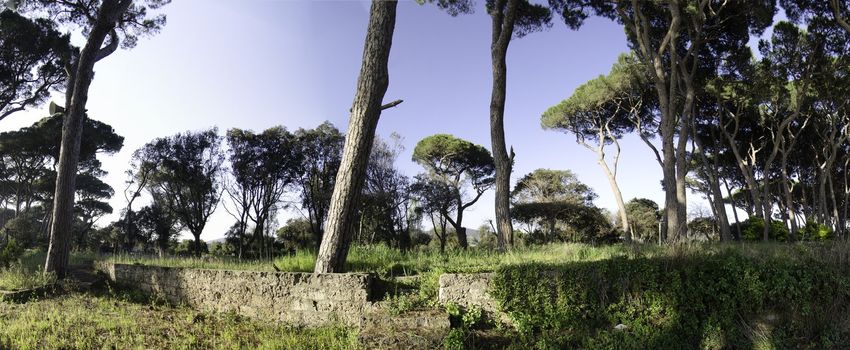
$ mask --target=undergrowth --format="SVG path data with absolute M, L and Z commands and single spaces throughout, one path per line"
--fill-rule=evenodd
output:
M 850 279 L 845 252 L 826 249 L 820 253 L 835 253 L 816 257 L 803 252 L 794 257 L 779 257 L 768 251 L 752 254 L 739 250 L 722 251 L 714 254 L 610 259 L 602 261 L 550 264 L 532 263 L 503 266 L 496 273 L 491 292 L 514 323 L 524 346 L 543 348 L 633 349 L 668 349 L 691 348 L 715 349 L 738 348 L 785 348 L 814 349 L 845 348 L 850 342 Z

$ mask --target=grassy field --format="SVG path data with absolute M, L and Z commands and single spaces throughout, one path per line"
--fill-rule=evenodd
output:
M 106 292 L 101 294 L 75 293 L 19 304 L 0 302 L 0 349 L 352 349 L 357 348 L 356 333 L 344 328 L 293 329 L 278 325 L 254 321 L 227 314 L 217 315 L 196 312 L 187 308 L 164 306 L 128 296 Z
M 45 285 L 56 281 L 53 276 L 41 274 L 41 272 L 45 259 L 45 254 L 37 251 L 28 251 L 21 257 L 20 261 L 9 268 L 0 268 L 0 290 L 10 291 L 33 288 Z
M 613 274 L 611 278 L 632 284 L 623 305 L 632 305 L 633 298 L 646 299 L 663 291 L 667 302 L 681 293 L 683 300 L 706 301 L 686 293 L 698 293 L 689 287 L 675 290 L 676 294 L 663 289 L 675 281 L 647 289 L 650 294 L 633 294 L 648 287 L 641 283 L 661 283 L 668 275 L 665 269 L 681 265 L 699 267 L 717 263 L 718 276 L 707 279 L 720 281 L 727 275 L 754 275 L 763 270 L 770 272 L 773 261 L 808 265 L 812 260 L 845 270 L 850 268 L 850 244 L 843 242 L 828 242 L 817 244 L 766 244 L 762 243 L 694 244 L 666 246 L 644 245 L 593 246 L 581 244 L 560 244 L 519 248 L 506 252 L 477 249 L 440 253 L 426 250 L 403 252 L 383 246 L 353 247 L 348 260 L 348 271 L 376 273 L 384 278 L 406 275 L 419 275 L 412 292 L 400 295 L 388 294 L 386 302 L 391 312 L 401 312 L 424 306 L 435 307 L 439 274 L 446 272 L 497 272 L 505 276 L 512 271 L 526 277 L 534 275 L 515 271 L 561 269 L 568 276 L 599 276 L 602 270 Z M 0 303 L 0 349 L 87 349 L 91 348 L 248 349 L 348 349 L 357 347 L 357 333 L 343 328 L 301 330 L 244 319 L 234 315 L 217 315 L 201 313 L 182 307 L 160 305 L 129 294 L 107 290 L 94 293 L 74 292 L 22 304 Z M 100 258 L 116 262 L 177 267 L 271 271 L 276 267 L 284 271 L 312 271 L 315 255 L 309 251 L 268 261 L 250 262 L 214 257 L 197 259 L 126 256 L 98 257 L 84 254 L 73 257 L 76 264 Z M 43 253 L 29 252 L 18 266 L 0 272 L 0 289 L 13 289 L 53 282 L 50 277 L 40 277 Z M 545 315 L 533 308 L 540 303 L 519 304 L 536 280 L 518 281 L 516 289 L 507 284 L 501 287 L 517 307 L 513 312 L 519 315 Z M 642 315 L 649 310 L 635 309 L 616 317 L 604 315 L 614 309 L 609 305 L 596 305 L 588 302 L 598 319 L 625 317 L 634 325 L 640 325 L 641 319 L 629 319 L 631 312 Z M 534 340 L 541 336 L 549 337 L 553 334 L 532 332 L 530 338 L 517 339 L 512 335 L 503 338 L 516 340 L 519 347 L 542 345 Z M 470 336 L 466 329 L 454 329 L 450 335 L 459 335 L 461 345 L 479 341 L 479 345 L 488 346 L 486 341 Z M 733 268 L 737 261 L 761 261 L 769 266 L 739 272 Z M 814 302 L 805 297 L 810 292 L 802 287 L 788 295 L 799 296 L 793 303 Z M 775 284 L 768 285 L 739 290 L 770 290 Z M 682 306 L 668 309 L 682 313 L 690 302 L 681 302 Z M 560 318 L 556 315 L 541 318 L 541 325 Z M 602 299 L 616 301 L 622 298 L 618 293 Z M 661 321 L 653 316 L 645 319 L 650 325 Z M 574 286 L 584 286 L 602 282 L 590 280 Z M 565 343 L 559 340 L 552 344 L 583 344 L 570 340 Z M 593 272 L 572 273 L 572 269 L 588 269 Z M 792 285 L 797 277 L 777 285 Z M 723 286 L 741 282 L 733 278 Z M 689 267 L 682 272 L 682 276 L 690 276 Z M 705 267 L 707 275 L 716 269 Z M 710 284 L 705 289 L 721 288 Z M 682 261 L 672 265 L 664 261 Z M 799 334 L 795 328 L 789 334 Z
M 493 272 L 501 266 L 529 263 L 557 264 L 603 260 L 617 257 L 630 258 L 642 258 L 704 256 L 716 255 L 732 251 L 745 256 L 758 258 L 779 257 L 790 259 L 833 259 L 845 257 L 850 253 L 850 244 L 842 242 L 788 244 L 784 243 L 701 243 L 664 246 L 649 244 L 595 246 L 584 244 L 571 243 L 524 247 L 504 252 L 482 249 L 452 250 L 442 254 L 433 250 L 415 250 L 406 252 L 380 245 L 372 246 L 356 246 L 352 248 L 347 260 L 347 271 L 376 273 L 384 277 L 415 275 L 434 271 L 447 272 Z M 316 255 L 309 251 L 300 251 L 293 255 L 276 258 L 272 261 L 239 261 L 229 258 L 211 257 L 197 258 L 145 257 L 125 255 L 110 257 L 110 261 L 119 263 L 174 267 L 241 270 L 274 271 L 274 265 L 282 271 L 295 272 L 312 272 Z

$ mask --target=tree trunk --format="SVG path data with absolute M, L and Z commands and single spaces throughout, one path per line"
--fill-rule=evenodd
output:
M 613 174 L 607 164 L 602 157 L 599 157 L 598 163 L 607 177 L 616 201 L 618 207 L 621 224 L 621 228 L 625 235 L 625 241 L 630 242 L 632 238 L 625 205 L 620 189 L 617 182 L 615 174 Z
M 677 148 L 676 151 L 676 176 L 675 180 L 676 186 L 676 196 L 677 220 L 679 228 L 674 239 L 681 237 L 686 237 L 688 233 L 687 216 L 687 201 L 686 178 L 688 171 L 689 161 L 687 155 L 687 146 L 689 137 L 691 118 L 691 112 L 693 107 L 694 95 L 693 88 L 688 79 L 685 79 L 687 92 L 684 109 L 680 123 Z
M 98 12 L 97 19 L 88 36 L 87 41 L 75 63 L 74 71 L 70 73 L 66 95 L 66 103 L 58 168 L 55 189 L 50 241 L 45 266 L 45 273 L 55 273 L 60 280 L 65 277 L 69 260 L 70 240 L 71 235 L 79 153 L 89 88 L 93 79 L 93 69 L 96 62 L 114 52 L 118 44 L 118 38 L 114 30 L 116 23 L 132 2 L 128 0 L 104 0 Z M 112 36 L 108 46 L 102 47 L 107 36 Z
M 676 235 L 679 231 L 678 201 L 676 187 L 676 172 L 673 151 L 673 140 L 672 136 L 666 136 L 667 133 L 672 133 L 672 126 L 664 126 L 662 128 L 663 178 L 665 194 L 665 199 L 664 216 L 666 220 L 666 226 L 662 233 L 661 242 L 667 241 L 671 235 Z M 666 125 L 672 117 L 668 117 L 667 120 L 662 120 L 662 125 Z
M 202 257 L 201 256 L 202 251 L 201 246 L 200 232 L 196 233 L 192 232 L 194 239 L 194 255 L 198 258 Z
M 786 215 L 788 218 L 791 229 L 791 240 L 796 240 L 796 235 L 798 230 L 798 226 L 796 218 L 796 213 L 794 201 L 792 194 L 792 189 L 787 167 L 787 150 L 785 150 L 782 155 L 781 162 L 781 185 L 783 193 L 785 199 Z
M 462 226 L 463 218 L 463 207 L 461 199 L 459 192 L 457 198 L 458 207 L 455 220 L 453 220 L 449 217 L 449 213 L 445 211 L 442 214 L 448 223 L 454 228 L 459 247 L 465 251 L 468 247 L 468 241 L 466 233 L 466 229 Z
M 734 201 L 731 201 L 731 207 L 733 212 L 733 216 L 736 224 L 736 229 L 737 237 L 734 237 L 738 240 L 740 240 L 741 236 L 741 232 L 740 221 L 738 214 L 737 209 L 734 203 Z M 728 183 L 724 178 L 724 186 L 730 199 L 732 198 L 731 188 L 730 188 Z
M 513 34 L 513 29 L 519 0 L 507 0 L 507 10 L 503 14 L 504 0 L 497 2 L 492 15 L 492 30 L 491 53 L 493 82 L 491 95 L 490 112 L 490 123 L 491 143 L 495 166 L 495 211 L 498 243 L 500 250 L 504 248 L 506 237 L 511 236 L 509 244 L 513 246 L 512 233 L 513 229 L 510 214 L 510 178 L 513 164 L 513 157 L 508 155 L 505 137 L 504 124 L 504 114 L 506 99 L 506 57 L 509 44 Z
M 374 0 L 372 4 L 361 69 L 345 142 L 342 160 L 336 178 L 336 183 L 331 200 L 326 228 L 315 266 L 315 273 L 326 273 L 341 272 L 349 249 L 353 225 L 356 220 L 358 201 L 365 177 L 366 169 L 378 121 L 381 114 L 381 104 L 389 83 L 388 62 L 395 22 L 397 1 Z
M 466 233 L 466 228 L 461 226 L 459 227 L 455 227 L 456 238 L 458 239 L 458 245 L 463 249 L 467 249 L 468 247 L 468 239 Z
M 720 185 L 720 174 L 718 173 L 719 163 L 717 155 L 712 156 L 710 164 L 709 158 L 706 154 L 707 150 L 703 146 L 696 132 L 696 126 L 692 123 L 693 140 L 696 147 L 693 152 L 698 154 L 703 161 L 703 167 L 708 179 L 709 193 L 708 198 L 712 207 L 713 214 L 717 217 L 720 234 L 720 241 L 731 241 L 732 237 L 728 219 L 723 201 L 723 197 Z M 711 136 L 717 137 L 713 131 Z M 714 146 L 716 150 L 717 144 L 715 140 Z

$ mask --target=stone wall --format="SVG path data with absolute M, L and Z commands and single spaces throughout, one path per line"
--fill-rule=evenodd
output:
M 493 277 L 493 273 L 475 273 L 471 274 L 442 274 L 439 280 L 439 302 L 444 305 L 448 303 L 452 303 L 466 308 L 473 307 L 478 307 L 487 315 L 492 318 L 506 323 L 510 323 L 509 317 L 504 313 L 499 311 L 497 302 L 489 293 L 489 287 Z
M 372 304 L 370 297 L 373 280 L 370 274 L 323 274 L 216 270 L 158 267 L 152 266 L 117 264 L 101 264 L 100 269 L 114 282 L 166 300 L 175 304 L 184 304 L 201 311 L 218 312 L 233 312 L 250 318 L 278 321 L 292 325 L 310 327 L 340 323 L 359 328 Z

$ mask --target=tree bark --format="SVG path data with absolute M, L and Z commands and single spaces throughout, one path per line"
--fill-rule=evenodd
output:
M 60 280 L 66 276 L 69 259 L 70 242 L 76 186 L 76 180 L 82 131 L 86 113 L 86 105 L 89 89 L 93 79 L 93 69 L 96 62 L 115 51 L 119 40 L 114 30 L 117 22 L 133 1 L 127 0 L 104 0 L 98 12 L 96 21 L 87 37 L 87 41 L 75 63 L 73 71 L 69 70 L 68 88 L 66 92 L 66 103 L 59 160 L 55 190 L 50 241 L 45 266 L 45 273 L 55 273 Z M 104 48 L 103 44 L 107 36 L 111 36 L 110 43 Z
M 331 200 L 326 228 L 315 266 L 315 273 L 326 273 L 341 272 L 350 246 L 353 225 L 356 221 L 358 202 L 365 177 L 368 160 L 374 140 L 375 131 L 381 114 L 381 104 L 389 83 L 388 62 L 395 22 L 397 1 L 374 0 L 372 4 L 361 69 L 342 158 Z
M 624 233 L 626 242 L 630 242 L 632 238 L 625 205 L 621 192 L 616 179 L 616 174 L 611 171 L 607 163 L 604 159 L 604 155 L 601 154 L 597 161 L 605 174 L 608 180 L 615 198 L 619 211 L 621 227 Z
M 696 147 L 693 152 L 700 155 L 702 161 L 704 170 L 708 178 L 709 193 L 708 198 L 714 214 L 717 218 L 720 232 L 720 241 L 731 241 L 732 237 L 728 219 L 726 212 L 719 180 L 720 176 L 718 173 L 719 163 L 716 153 L 711 159 L 711 163 L 709 163 L 709 158 L 706 154 L 707 150 L 703 146 L 701 141 L 696 133 L 696 126 L 692 124 L 692 131 L 694 135 L 693 140 Z M 714 131 L 711 136 L 715 136 Z M 715 150 L 717 145 L 715 140 Z
M 495 166 L 495 211 L 498 243 L 501 250 L 505 246 L 506 237 L 510 238 L 508 244 L 513 245 L 513 228 L 510 216 L 510 178 L 513 164 L 513 156 L 508 154 L 505 137 L 504 124 L 504 114 L 506 99 L 506 76 L 507 72 L 506 57 L 508 48 L 513 32 L 519 0 L 507 0 L 507 9 L 503 11 L 505 0 L 497 1 L 492 14 L 492 30 L 491 53 L 493 82 L 491 95 L 490 112 L 490 123 L 491 143 Z

